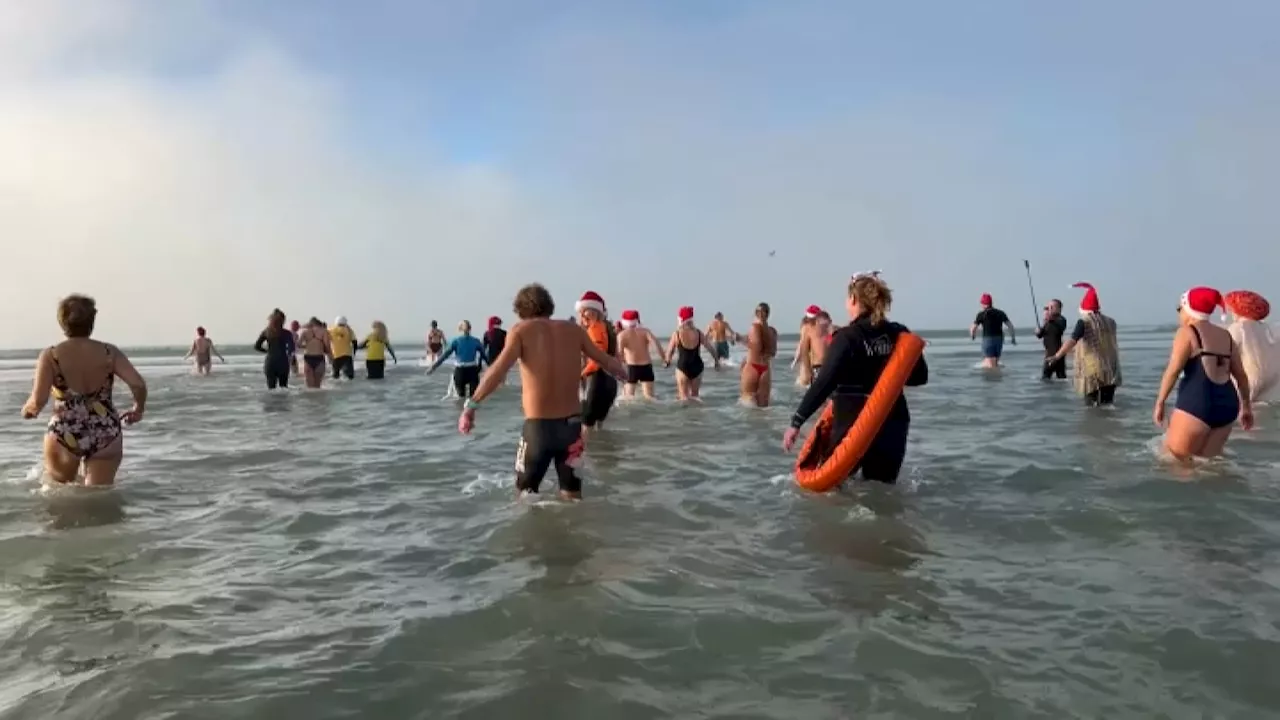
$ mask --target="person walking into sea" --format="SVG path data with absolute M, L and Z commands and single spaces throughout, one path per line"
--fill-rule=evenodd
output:
M 366 357 L 365 361 L 367 378 L 371 380 L 379 380 L 384 378 L 386 354 L 390 354 L 393 363 L 399 364 L 394 351 L 390 343 L 388 333 L 385 323 L 376 320 L 372 324 L 372 331 L 357 347 L 366 351 Z
M 430 324 L 430 329 L 427 339 L 427 362 L 434 366 L 444 348 L 445 340 L 445 335 L 439 328 L 436 320 L 432 320 Z
M 994 307 L 991 294 L 983 293 L 980 298 L 981 309 L 970 328 L 971 340 L 975 339 L 979 328 L 982 332 L 983 368 L 991 369 L 999 367 L 1004 339 L 1004 328 L 1008 328 L 1011 345 L 1017 345 L 1015 329 L 1006 313 Z
M 349 380 L 354 379 L 355 333 L 349 325 L 345 316 L 338 316 L 333 326 L 329 330 L 329 340 L 332 353 L 332 367 L 333 379 L 337 380 L 343 375 Z
M 783 449 L 791 451 L 802 427 L 831 397 L 833 421 L 827 452 L 835 450 L 857 420 L 886 367 L 900 335 L 909 329 L 887 319 L 892 301 L 892 291 L 877 274 L 859 274 L 852 277 L 848 287 L 847 309 L 852 322 L 835 333 L 827 350 L 826 361 L 800 403 L 783 437 Z M 906 454 L 910 415 L 905 395 L 901 394 L 853 474 L 860 469 L 864 479 L 895 484 Z M 925 385 L 928 381 L 928 368 L 925 358 L 920 356 L 905 384 L 909 387 Z
M 1164 427 L 1166 402 L 1178 377 L 1182 376 L 1174 411 L 1169 419 L 1163 446 L 1177 459 L 1186 461 L 1193 457 L 1214 457 L 1221 455 L 1237 418 L 1246 430 L 1252 429 L 1254 420 L 1249 382 L 1236 345 L 1228 331 L 1211 323 L 1209 319 L 1216 308 L 1223 305 L 1222 295 L 1216 290 L 1205 287 L 1195 287 L 1183 294 L 1179 304 L 1179 327 L 1175 335 L 1169 361 L 1163 376 L 1153 412 L 1153 420 L 1158 427 Z
M 428 374 L 432 374 L 441 364 L 451 356 L 455 358 L 452 382 L 454 390 L 458 398 L 468 398 L 474 394 L 479 384 L 481 367 L 485 361 L 482 342 L 471 334 L 472 327 L 468 320 L 462 320 L 457 327 L 460 334 L 451 341 L 443 353 L 429 369 Z
M 769 304 L 761 302 L 755 309 L 754 320 L 748 334 L 746 360 L 742 368 L 740 380 L 741 385 L 740 392 L 742 402 L 763 408 L 768 406 L 770 402 L 772 379 L 772 362 L 777 352 L 777 330 L 768 324 L 770 309 Z
M 582 498 L 582 481 L 577 472 L 584 449 L 583 432 L 578 386 L 583 356 L 617 378 L 625 378 L 626 370 L 617 358 L 602 349 L 573 321 L 552 320 L 556 306 L 550 294 L 542 285 L 532 284 L 520 289 L 512 306 L 520 321 L 510 332 L 504 349 L 472 396 L 466 402 L 458 423 L 459 432 L 469 434 L 475 426 L 477 409 L 503 382 L 506 375 L 518 360 L 520 364 L 522 403 L 525 420 L 517 449 L 515 466 L 517 494 L 538 492 L 542 479 L 554 463 L 561 497 L 570 501 Z
M 265 354 L 263 370 L 269 390 L 288 387 L 290 368 L 288 359 L 294 348 L 291 332 L 285 327 L 285 315 L 277 308 L 269 316 L 267 325 L 254 344 L 254 351 Z
M 22 417 L 29 420 L 38 417 L 52 397 L 55 403 L 43 444 L 44 471 L 52 481 L 62 484 L 75 483 L 83 466 L 85 486 L 107 486 L 113 484 L 123 456 L 123 426 L 139 423 L 144 414 L 148 393 L 146 383 L 126 355 L 114 345 L 91 339 L 97 315 L 95 300 L 84 295 L 70 295 L 59 303 L 56 316 L 67 340 L 41 351 L 36 363 L 32 393 L 22 409 Z M 130 410 L 119 414 L 113 403 L 113 383 L 117 376 L 130 388 L 134 403 Z
M 196 332 L 197 336 L 188 352 L 184 357 L 184 361 L 194 356 L 196 360 L 196 374 L 210 375 L 212 364 L 212 356 L 216 355 L 224 365 L 226 360 L 217 350 L 212 341 L 208 338 L 204 327 L 197 327 Z
M 1067 325 L 1067 319 L 1061 315 L 1062 305 L 1061 301 L 1055 298 L 1044 307 L 1043 324 L 1036 332 L 1036 337 L 1041 339 L 1044 347 L 1046 360 L 1042 375 L 1042 380 L 1050 380 L 1055 376 L 1060 379 L 1066 379 L 1066 364 L 1065 355 L 1058 358 L 1057 353 L 1063 346 Z
M 730 344 L 739 342 L 739 336 L 724 319 L 723 313 L 716 312 L 713 319 L 706 329 L 706 334 L 715 347 L 716 358 L 722 361 L 730 359 Z
M 491 365 L 501 353 L 505 345 L 507 333 L 502 327 L 502 319 L 497 316 L 491 316 L 488 321 L 488 328 L 483 337 L 483 347 L 487 363 Z
M 685 306 L 678 309 L 678 326 L 671 336 L 668 347 L 664 355 L 664 364 L 668 366 L 674 361 L 676 366 L 677 397 L 681 401 L 693 400 L 700 401 L 699 394 L 704 365 L 700 352 L 705 348 L 718 370 L 720 363 L 718 356 L 708 337 L 701 332 L 694 324 L 694 309 L 690 306 Z
M 582 424 L 588 430 L 602 426 L 616 400 L 618 387 L 616 379 L 597 362 L 588 359 L 581 371 L 582 382 L 585 386 L 585 395 L 582 401 Z M 603 298 L 593 291 L 587 291 L 575 305 L 579 322 L 593 343 L 602 351 L 612 357 L 617 355 L 617 337 L 608 321 L 606 308 Z
M 624 389 L 625 397 L 633 398 L 638 384 L 647 400 L 655 399 L 654 387 L 655 379 L 650 349 L 655 349 L 659 357 L 665 357 L 662 347 L 654 335 L 648 328 L 641 325 L 638 310 L 631 309 L 622 311 L 620 323 L 623 329 L 617 336 L 617 342 L 627 373 Z
M 808 353 L 801 353 L 800 346 L 809 335 L 816 322 L 817 317 L 821 310 L 819 306 L 809 305 L 802 318 L 798 334 L 801 340 L 797 346 L 797 350 L 790 367 L 796 371 L 796 377 L 795 384 L 802 387 L 806 387 L 812 382 L 814 370 L 812 366 L 811 358 Z
M 313 389 L 321 388 L 326 372 L 326 361 L 332 361 L 332 352 L 327 328 L 319 319 L 313 316 L 299 335 L 298 342 L 303 354 L 303 373 L 306 387 Z
M 1073 376 L 1076 390 L 1090 406 L 1111 405 L 1122 379 L 1119 356 L 1117 324 L 1113 319 L 1101 313 L 1098 295 L 1093 286 L 1087 283 L 1076 283 L 1073 287 L 1086 289 L 1079 308 L 1080 314 L 1070 336 L 1054 354 L 1045 359 L 1045 368 L 1050 367 L 1064 361 L 1065 356 L 1074 350 Z
M 289 363 L 293 375 L 297 376 L 300 372 L 297 355 L 302 345 L 300 338 L 300 323 L 297 319 L 291 321 L 289 327 L 294 343 L 294 352 L 290 354 Z
M 810 306 L 811 311 L 816 310 L 812 322 L 803 331 L 797 346 L 796 355 L 791 367 L 802 361 L 808 366 L 808 386 L 820 370 L 824 362 L 826 348 L 830 341 L 832 321 L 830 315 L 816 306 Z

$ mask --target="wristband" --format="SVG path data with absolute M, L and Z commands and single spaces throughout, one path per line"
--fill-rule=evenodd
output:
M 468 397 L 464 403 L 464 410 L 473 411 L 479 407 L 479 403 Z

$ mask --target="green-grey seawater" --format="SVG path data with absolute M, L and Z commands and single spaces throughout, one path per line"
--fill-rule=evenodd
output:
M 1006 347 L 1007 369 L 997 377 L 976 371 L 977 346 L 956 334 L 930 334 L 931 383 L 908 393 L 914 420 L 908 465 L 898 487 L 853 486 L 823 497 L 797 490 L 779 440 L 800 394 L 781 358 L 775 408 L 753 410 L 736 404 L 736 370 L 708 373 L 703 405 L 678 406 L 669 372 L 660 371 L 662 403 L 621 405 L 589 449 L 584 503 L 516 501 L 511 477 L 520 418 L 518 376 L 483 407 L 475 435 L 459 437 L 445 371 L 431 377 L 406 357 L 381 384 L 359 380 L 316 391 L 266 392 L 256 357 L 241 349 L 209 378 L 192 377 L 178 359 L 185 348 L 133 352 L 153 391 L 145 421 L 127 432 L 126 459 L 116 491 L 42 490 L 38 471 L 44 422 L 21 422 L 34 352 L 0 354 L 0 612 L 0 716 L 6 720 L 533 718 L 1263 718 L 1280 714 L 1280 452 L 1280 412 L 1263 407 L 1255 433 L 1236 432 L 1228 458 L 1184 474 L 1161 463 L 1150 410 L 1172 334 L 1167 330 L 1128 331 L 1121 336 L 1125 382 L 1114 410 L 1085 410 L 1066 383 L 1040 383 L 1037 346 Z

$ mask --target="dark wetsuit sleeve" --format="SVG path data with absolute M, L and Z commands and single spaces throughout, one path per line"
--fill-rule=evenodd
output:
M 851 333 L 841 332 L 834 335 L 826 353 L 826 360 L 819 371 L 818 375 L 811 384 L 791 420 L 791 427 L 800 428 L 822 405 L 827 400 L 837 387 L 837 375 L 840 370 L 840 366 L 851 361 L 851 344 L 848 338 Z
M 1071 335 L 1071 339 L 1078 342 L 1085 336 L 1085 324 L 1083 319 L 1078 319 L 1074 327 Z
M 906 382 L 906 386 L 915 387 L 927 384 L 929 377 L 928 365 L 925 356 L 922 354 L 917 361 L 913 369 Z
M 267 338 L 265 332 L 262 332 L 254 344 L 254 351 L 265 353 L 269 351 L 263 346 L 267 343 Z

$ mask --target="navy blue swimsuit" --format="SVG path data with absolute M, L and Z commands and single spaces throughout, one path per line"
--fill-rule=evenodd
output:
M 1215 382 L 1205 373 L 1202 357 L 1215 357 L 1219 366 L 1228 365 L 1233 353 L 1222 354 L 1205 351 L 1202 338 L 1197 328 L 1191 325 L 1191 330 L 1195 334 L 1198 351 L 1189 358 L 1184 367 L 1175 407 L 1199 419 L 1212 429 L 1231 426 L 1236 420 L 1240 411 L 1239 397 L 1234 382 L 1230 379 L 1222 383 Z

